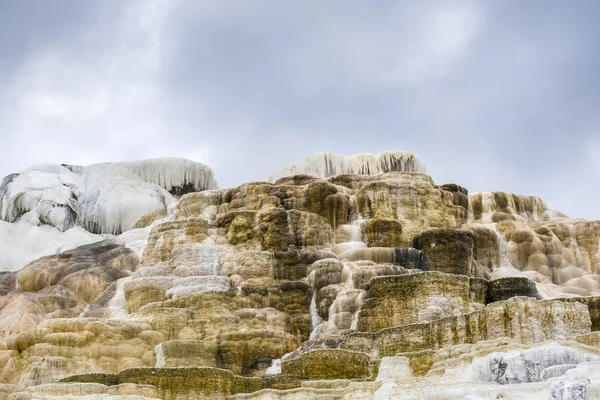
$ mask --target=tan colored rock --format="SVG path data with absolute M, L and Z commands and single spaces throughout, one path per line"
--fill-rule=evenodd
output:
M 419 250 L 427 256 L 430 271 L 436 271 L 459 275 L 474 276 L 478 276 L 483 277 L 475 269 L 473 254 L 474 245 L 473 234 L 470 230 L 444 229 L 435 228 L 437 229 L 428 229 L 413 239 L 413 247 Z
M 167 209 L 159 209 L 148 214 L 144 216 L 134 224 L 133 229 L 145 228 L 149 226 L 154 222 L 167 216 Z
M 155 347 L 155 351 L 157 360 L 156 366 L 161 368 L 170 367 L 217 367 L 217 360 L 218 346 L 216 341 L 207 340 L 203 341 L 199 340 L 177 340 L 173 341 L 167 341 L 160 344 Z
M 223 190 L 207 190 L 205 191 L 185 194 L 180 200 L 178 204 L 178 208 L 176 214 L 176 219 L 182 219 L 194 217 L 203 217 L 212 223 L 216 223 L 216 215 L 223 200 Z
M 581 303 L 587 306 L 591 321 L 591 327 L 592 331 L 600 331 L 600 296 L 590 296 L 588 297 L 579 297 L 561 298 L 560 300 L 567 302 L 576 302 Z
M 273 252 L 249 250 L 251 251 L 240 251 L 232 253 L 228 253 L 223 256 L 222 266 L 220 272 L 221 274 L 226 276 L 239 275 L 244 281 L 253 278 L 259 278 L 274 275 L 274 264 L 275 262 Z
M 402 225 L 396 220 L 370 219 L 361 226 L 364 240 L 369 247 L 402 247 Z
M 224 334 L 219 337 L 218 351 L 222 361 L 221 367 L 228 369 L 239 375 L 246 375 L 251 372 L 258 360 L 266 358 L 275 359 L 279 359 L 285 354 L 295 350 L 298 346 L 299 342 L 295 335 L 279 332 L 261 330 L 248 331 Z
M 30 293 L 14 290 L 0 288 L 0 349 L 5 341 L 9 336 L 26 332 L 35 328 L 47 318 L 65 316 L 76 316 L 83 311 L 84 305 L 81 301 L 68 297 L 50 294 Z
M 431 227 L 444 228 L 459 228 L 467 219 L 467 211 L 464 207 L 454 204 L 455 193 L 436 188 L 429 176 L 419 174 L 397 173 L 388 173 L 378 177 L 377 181 L 366 183 L 356 193 L 359 214 L 364 217 L 398 221 L 402 226 L 402 242 L 404 246 L 411 245 L 413 237 L 427 228 Z
M 190 243 L 201 243 L 207 238 L 208 226 L 206 220 L 199 218 L 187 218 L 189 219 L 165 222 L 154 226 L 150 234 L 147 245 L 142 258 L 142 264 L 148 266 L 172 263 L 171 257 L 178 246 Z M 178 265 L 171 265 L 175 267 Z
M 321 379 L 362 378 L 362 379 L 370 377 L 372 373 L 369 357 L 363 353 L 337 349 L 323 349 L 321 350 L 312 350 L 302 354 L 298 357 L 293 359 L 286 359 L 282 361 L 282 372 L 288 374 L 297 375 L 311 379 Z
M 14 393 L 21 392 L 25 390 L 24 388 L 16 385 L 2 384 L 0 384 L 0 393 L 3 397 L 7 398 L 9 394 Z
M 538 197 L 532 196 L 525 196 L 502 192 L 488 192 L 484 193 L 474 193 L 469 196 L 473 220 L 487 222 L 498 222 L 501 220 L 513 220 L 517 219 L 524 220 L 541 220 L 548 219 L 547 208 L 543 200 Z
M 155 363 L 153 344 L 141 333 L 151 329 L 150 325 L 128 321 L 116 321 L 87 318 L 69 318 L 67 319 L 48 319 L 39 324 L 37 329 L 24 332 L 10 337 L 7 345 L 9 352 L 9 359 L 5 361 L 18 373 L 11 378 L 16 381 L 6 383 L 19 383 L 25 386 L 37 385 L 52 382 L 68 375 L 83 371 L 110 372 L 117 372 L 121 369 L 130 367 L 151 366 Z
M 594 347 L 600 349 L 600 332 L 596 331 L 590 333 L 579 336 L 575 338 L 577 342 L 586 345 Z
M 453 315 L 463 314 L 469 312 L 469 277 L 432 272 L 425 273 L 378 277 L 372 279 L 367 286 L 367 296 L 358 317 L 358 330 L 363 331 L 374 331 L 399 325 L 404 325 L 427 322 Z
M 315 250 L 313 251 L 304 249 L 282 252 L 278 252 L 272 253 L 271 264 L 273 278 L 278 281 L 285 280 L 297 281 L 307 277 L 310 272 L 310 268 L 315 261 L 328 258 L 335 258 L 335 254 L 326 250 Z
M 229 394 L 251 392 L 262 389 L 264 385 L 262 379 L 236 376 L 230 371 L 222 369 L 206 367 L 185 367 L 181 368 L 132 368 L 123 370 L 117 374 L 108 374 L 91 376 L 87 375 L 73 376 L 68 379 L 69 382 L 95 382 L 93 383 L 78 383 L 80 389 L 89 390 L 93 388 L 97 391 L 103 390 L 114 393 L 127 393 L 133 389 L 140 390 L 139 394 L 157 395 L 158 398 L 172 400 L 183 398 L 191 400 L 210 399 L 218 400 L 225 399 Z M 63 383 L 54 385 L 52 390 L 57 391 L 75 384 Z M 106 384 L 114 385 L 115 381 L 119 384 L 105 389 Z
M 137 255 L 131 250 L 110 241 L 104 241 L 83 246 L 52 256 L 43 257 L 31 263 L 19 271 L 15 275 L 14 287 L 29 292 L 39 292 L 49 287 L 61 286 L 69 291 L 61 293 L 74 294 L 76 299 L 90 304 L 96 299 L 117 279 L 128 276 L 130 272 L 135 270 L 139 261 Z
M 488 279 L 489 279 L 490 273 L 496 268 L 501 266 L 501 260 L 499 239 L 496 231 L 482 226 L 474 226 L 470 225 L 468 229 L 472 232 L 473 246 L 473 259 L 476 264 L 476 270 L 481 271 L 482 277 Z
M 150 231 L 140 266 L 137 254 L 126 246 L 98 245 L 39 260 L 22 271 L 0 274 L 0 382 L 27 385 L 11 395 L 34 399 L 83 394 L 105 398 L 141 395 L 165 398 L 308 398 L 339 399 L 372 398 L 384 383 L 350 381 L 375 378 L 380 357 L 402 355 L 412 373 L 390 378 L 413 394 L 449 371 L 466 367 L 477 356 L 487 357 L 496 345 L 501 351 L 525 349 L 546 340 L 566 340 L 592 352 L 597 339 L 589 332 L 600 324 L 600 307 L 596 297 L 581 297 L 552 302 L 534 300 L 538 296 L 564 296 L 600 293 L 600 268 L 598 262 L 599 223 L 570 220 L 548 210 L 537 199 L 501 194 L 474 196 L 455 184 L 437 186 L 425 174 L 393 172 L 375 176 L 341 175 L 322 179 L 303 175 L 283 178 L 274 183 L 253 182 L 234 188 L 185 194 L 180 200 L 175 214 L 158 223 L 153 222 L 163 215 L 148 215 L 138 223 L 146 227 L 116 240 L 140 252 Z M 283 375 L 268 375 L 283 356 Z M 69 376 L 74 380 L 53 386 L 53 380 Z
M 158 277 L 150 277 L 135 279 L 130 281 L 125 284 L 125 297 L 127 304 L 127 309 L 130 313 L 135 312 L 141 307 L 149 303 L 156 302 L 160 302 L 166 299 L 166 292 L 173 286 L 174 277 L 168 277 L 160 276 Z
M 225 236 L 228 242 L 233 245 L 244 244 L 251 241 L 257 236 L 254 227 L 255 225 L 256 211 L 252 210 L 234 210 L 224 215 L 222 219 L 217 224 L 226 228 L 226 234 Z
M 339 260 L 331 258 L 332 259 L 324 259 L 316 261 L 310 268 L 314 273 L 314 286 L 317 290 L 329 285 L 342 283 L 344 276 L 344 264 Z
M 534 343 L 546 340 L 565 340 L 589 333 L 591 324 L 587 307 L 577 302 L 549 301 L 541 301 L 526 297 L 515 297 L 505 301 L 493 303 L 481 311 L 444 318 L 425 323 L 416 323 L 389 328 L 372 333 L 351 333 L 345 343 L 344 348 L 357 351 L 363 351 L 377 357 L 391 356 L 403 353 L 437 349 L 459 344 L 475 343 L 480 341 L 509 337 L 521 343 Z
M 310 286 L 303 282 L 297 281 L 295 282 L 285 282 L 279 286 L 278 301 L 276 305 L 277 309 L 290 315 L 305 314 L 309 313 L 310 299 L 312 295 L 312 290 Z
M 320 317 L 324 319 L 329 319 L 329 309 L 336 299 L 338 295 L 343 289 L 342 285 L 337 284 L 333 284 L 321 288 L 318 290 L 316 298 L 317 311 Z
M 389 264 L 377 264 L 373 262 L 360 262 L 355 263 L 355 267 L 352 271 L 352 279 L 354 288 L 358 288 L 360 289 L 364 288 L 371 278 L 378 276 L 399 275 L 410 273 L 418 273 L 420 270 L 407 267 L 401 267 L 397 265 Z
M 530 297 L 540 299 L 541 297 L 538 292 L 534 282 L 524 277 L 506 277 L 488 281 L 488 286 L 486 302 L 489 303 L 500 301 L 507 300 L 513 297 L 520 296 Z

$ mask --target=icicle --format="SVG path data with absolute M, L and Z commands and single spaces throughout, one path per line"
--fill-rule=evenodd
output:
M 376 175 L 388 172 L 411 172 L 424 173 L 426 169 L 425 164 L 420 161 L 414 153 L 406 151 L 392 151 L 379 154 L 358 154 L 346 157 L 339 156 L 330 152 L 316 154 L 312 155 L 302 162 L 285 166 L 269 178 L 270 181 L 274 181 L 282 177 L 300 174 L 306 174 L 324 178 L 335 175 L 346 174 L 371 175 Z
M 214 189 L 218 188 L 211 169 L 207 166 L 203 164 L 189 160 L 180 158 L 160 158 L 156 159 L 118 163 L 140 176 L 144 181 L 156 184 L 170 192 L 179 195 L 186 191 L 198 191 Z

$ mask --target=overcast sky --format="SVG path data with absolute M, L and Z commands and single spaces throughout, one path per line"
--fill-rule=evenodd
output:
M 437 183 L 456 182 L 474 191 L 500 190 L 542 196 L 550 206 L 577 218 L 600 219 L 600 31 L 600 1 L 535 1 L 382 1 L 121 0 L 5 0 L 0 2 L 0 176 L 44 162 L 80 164 L 171 156 L 187 157 L 211 165 L 221 188 L 252 180 L 262 180 L 286 163 L 301 161 L 314 152 L 330 151 L 343 155 L 397 149 L 415 151 Z

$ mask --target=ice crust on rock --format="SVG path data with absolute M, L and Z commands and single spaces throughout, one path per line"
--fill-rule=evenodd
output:
M 555 344 L 549 344 L 526 350 L 516 350 L 505 353 L 493 353 L 483 358 L 475 359 L 472 364 L 473 380 L 492 382 L 503 384 L 511 384 L 539 382 L 562 375 L 568 370 L 574 368 L 581 362 L 600 361 L 600 356 L 585 354 L 575 349 Z
M 385 152 L 378 154 L 363 153 L 345 157 L 334 154 L 329 152 L 319 153 L 309 156 L 305 161 L 298 163 L 286 165 L 274 174 L 269 177 L 269 181 L 273 182 L 282 177 L 304 174 L 324 178 L 335 175 L 347 174 L 366 175 L 377 175 L 388 172 L 413 172 L 424 173 L 426 169 L 425 164 L 419 160 L 413 152 L 396 150 Z
M 105 239 L 109 235 L 129 231 L 140 218 L 154 211 L 164 209 L 173 213 L 177 202 L 171 193 L 177 194 L 216 188 L 217 184 L 209 167 L 190 160 L 174 158 L 161 158 L 141 161 L 96 164 L 84 167 L 60 164 L 45 164 L 32 167 L 18 174 L 11 174 L 5 177 L 0 184 L 0 270 L 15 270 L 40 257 L 57 253 Z M 123 236 L 120 242 L 125 242 L 141 256 L 151 227 Z M 134 240 L 135 235 L 139 236 L 138 241 Z
M 158 158 L 138 161 L 94 164 L 84 168 L 84 170 L 97 171 L 103 175 L 107 171 L 125 169 L 133 174 L 143 181 L 157 185 L 176 195 L 181 195 L 190 192 L 217 189 L 218 187 L 212 171 L 208 166 L 191 160 L 180 158 Z
M 28 169 L 19 174 L 13 174 L 4 178 L 0 187 L 0 219 L 9 222 L 15 222 L 28 212 L 32 212 L 39 223 L 54 226 L 62 232 L 78 224 L 93 233 L 103 233 L 118 234 L 131 228 L 140 218 L 149 213 L 161 209 L 166 209 L 176 202 L 171 193 L 177 194 L 218 188 L 210 167 L 186 159 L 170 158 L 157 159 L 129 162 L 95 164 L 84 167 L 54 164 L 39 165 Z

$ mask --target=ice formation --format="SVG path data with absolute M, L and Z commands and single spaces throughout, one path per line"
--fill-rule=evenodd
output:
M 102 239 L 98 234 L 119 234 L 132 228 L 139 219 L 152 212 L 165 209 L 176 204 L 173 194 L 180 195 L 192 191 L 214 189 L 218 186 L 209 167 L 189 160 L 173 158 L 158 159 L 128 162 L 95 164 L 85 167 L 55 164 L 37 165 L 18 174 L 12 174 L 5 177 L 0 185 L 0 219 L 16 226 L 0 224 L 0 244 L 5 249 L 1 269 L 14 269 L 33 259 Z M 11 236 L 18 233 L 21 240 L 15 241 Z M 57 232 L 66 232 L 62 236 Z
M 117 170 L 122 168 L 129 171 L 139 177 L 142 181 L 155 184 L 165 189 L 169 192 L 175 195 L 181 195 L 192 192 L 215 189 L 218 187 L 212 171 L 208 166 L 191 160 L 180 158 L 158 158 L 138 161 L 111 163 L 104 163 L 92 165 L 85 167 L 85 170 L 93 170 L 105 175 L 113 170 Z
M 476 359 L 472 362 L 470 380 L 493 382 L 501 384 L 511 384 L 539 382 L 563 375 L 569 369 L 574 368 L 581 362 L 600 361 L 600 356 L 584 353 L 579 350 L 554 344 L 548 344 L 537 348 L 518 351 L 514 350 L 504 353 L 493 353 L 485 357 Z M 458 376 L 451 379 L 458 379 Z
M 426 168 L 424 163 L 419 160 L 413 152 L 407 151 L 390 151 L 377 154 L 371 154 L 365 153 L 344 157 L 329 152 L 314 154 L 301 163 L 291 164 L 285 166 L 274 174 L 269 177 L 269 181 L 273 182 L 282 177 L 304 174 L 324 178 L 335 175 L 347 174 L 366 175 L 377 175 L 388 172 L 397 171 L 424 173 Z

